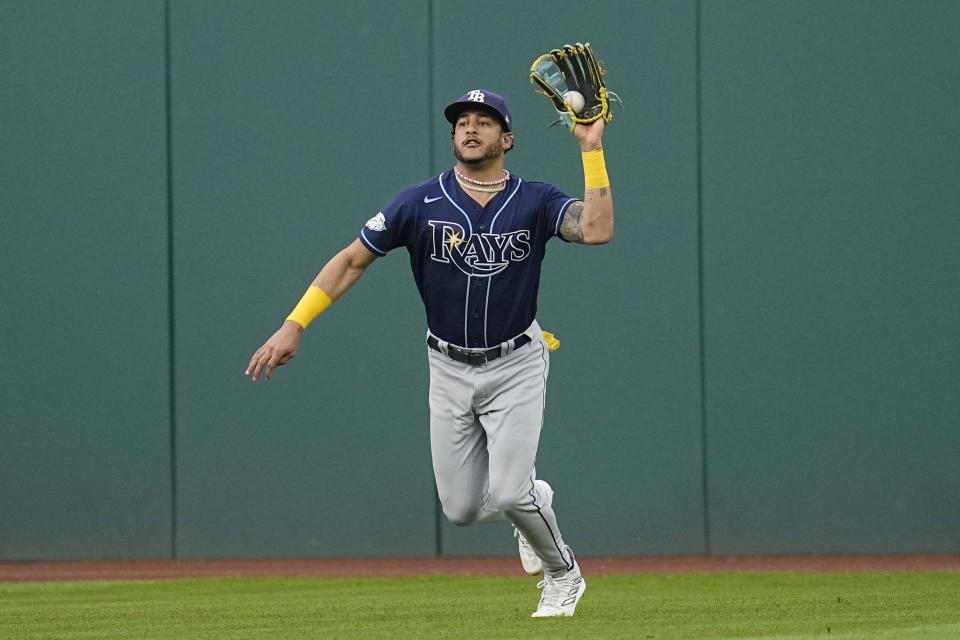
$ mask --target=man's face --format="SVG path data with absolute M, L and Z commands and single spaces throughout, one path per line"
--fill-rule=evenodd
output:
M 477 164 L 500 157 L 512 144 L 512 133 L 503 131 L 502 126 L 497 118 L 485 111 L 466 111 L 462 113 L 454 125 L 453 138 L 454 154 L 459 161 L 465 164 Z

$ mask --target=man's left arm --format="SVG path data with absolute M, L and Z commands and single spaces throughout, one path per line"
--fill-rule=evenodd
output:
M 614 225 L 614 212 L 611 191 L 603 154 L 602 139 L 605 123 L 602 118 L 588 125 L 578 124 L 574 127 L 573 134 L 579 142 L 584 166 L 585 184 L 584 198 L 582 202 L 574 202 L 568 207 L 560 224 L 559 235 L 567 241 L 586 244 L 604 244 L 613 237 Z

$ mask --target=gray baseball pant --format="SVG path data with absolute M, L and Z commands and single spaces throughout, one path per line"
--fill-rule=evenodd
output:
M 574 561 L 561 536 L 553 509 L 534 489 L 536 455 L 542 426 L 549 364 L 549 353 L 538 324 L 534 322 L 527 332 L 532 338 L 530 343 L 489 363 L 473 365 L 458 362 L 428 347 L 430 374 L 430 427 L 432 460 L 438 492 L 445 516 L 458 526 L 508 520 L 518 528 L 541 558 L 546 575 L 558 576 L 572 569 Z

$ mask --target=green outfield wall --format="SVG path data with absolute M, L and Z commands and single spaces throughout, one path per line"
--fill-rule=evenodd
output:
M 265 385 L 242 376 L 251 353 L 275 330 L 325 261 L 398 191 L 453 164 L 443 106 L 477 85 L 503 93 L 514 111 L 517 146 L 506 159 L 512 172 L 580 194 L 583 178 L 575 140 L 549 124 L 552 111 L 526 79 L 530 61 L 561 43 L 588 39 L 609 68 L 608 82 L 625 100 L 604 141 L 617 210 L 616 238 L 603 248 L 549 243 L 538 320 L 564 344 L 554 356 L 538 470 L 557 490 L 556 505 L 566 537 L 581 555 L 754 554 L 960 552 L 960 49 L 960 3 L 953 1 L 709 0 L 575 3 L 549 17 L 537 3 L 424 0 L 400 4 L 375 1 L 0 1 L 0 353 L 0 560 L 147 558 L 505 555 L 515 552 L 507 524 L 457 529 L 439 517 L 428 449 L 425 319 L 404 253 L 387 255 L 306 333 L 297 357 Z

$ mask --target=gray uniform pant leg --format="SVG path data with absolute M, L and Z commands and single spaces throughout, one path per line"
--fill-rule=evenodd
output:
M 530 344 L 487 364 L 476 366 L 457 362 L 429 348 L 430 380 L 431 451 L 438 492 L 445 515 L 452 523 L 462 526 L 478 523 L 509 520 L 522 532 L 543 562 L 546 574 L 556 575 L 572 569 L 573 561 L 562 539 L 553 510 L 534 490 L 535 461 L 543 419 L 546 385 L 549 369 L 549 354 L 538 326 L 534 324 L 531 330 L 534 337 Z

